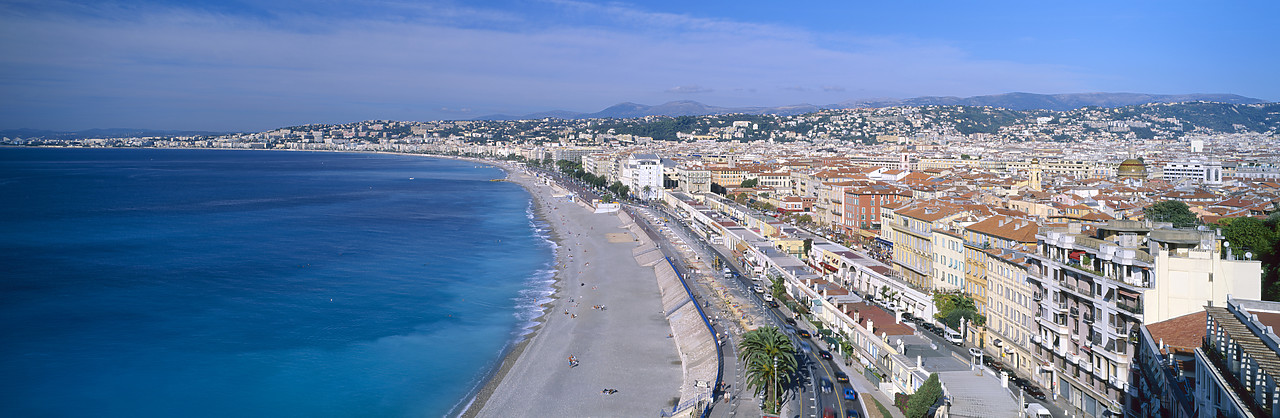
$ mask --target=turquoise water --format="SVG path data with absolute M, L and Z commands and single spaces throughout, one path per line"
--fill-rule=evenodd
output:
M 407 156 L 259 151 L 5 148 L 0 149 L 0 298 L 0 416 L 211 416 L 359 417 L 440 416 L 460 406 L 514 338 L 526 331 L 538 301 L 548 296 L 553 247 L 530 212 L 529 195 L 516 184 L 488 180 L 503 177 L 500 170 L 468 162 Z

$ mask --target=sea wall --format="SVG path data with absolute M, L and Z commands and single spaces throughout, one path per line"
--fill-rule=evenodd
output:
M 672 411 L 664 413 L 673 416 L 693 415 L 702 401 L 710 401 L 719 366 L 716 339 L 700 315 L 693 300 L 676 272 L 662 252 L 643 230 L 633 222 L 625 212 L 618 212 L 624 223 L 623 228 L 629 229 L 638 239 L 639 245 L 633 250 L 637 263 L 643 266 L 653 266 L 662 301 L 663 312 L 672 329 L 672 335 L 681 359 L 683 377 L 680 389 L 680 404 Z

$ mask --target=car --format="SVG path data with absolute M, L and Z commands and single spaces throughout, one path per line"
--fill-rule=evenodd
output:
M 829 360 L 833 358 L 832 354 L 829 351 L 825 350 L 819 350 L 819 356 L 824 359 L 828 359 Z
M 1037 388 L 1028 388 L 1025 392 L 1028 396 L 1035 399 L 1043 401 L 1046 399 L 1046 395 L 1042 391 Z
M 792 318 L 784 318 L 784 322 L 792 326 L 794 326 L 798 323 Z
M 825 408 L 822 417 L 825 418 L 836 418 L 836 416 L 835 411 L 830 408 Z
M 767 305 L 772 308 L 778 308 L 779 306 L 779 304 L 775 301 L 771 300 L 767 302 Z
M 797 333 L 800 337 L 808 339 L 813 337 L 812 336 L 807 330 L 799 329 L 798 328 Z
M 808 342 L 804 341 L 800 341 L 799 344 L 801 351 L 805 353 L 810 353 L 812 350 L 812 348 Z M 802 330 L 800 330 L 800 332 L 805 332 Z
M 842 371 L 837 371 L 834 373 L 837 381 L 843 383 L 849 383 L 849 378 L 847 374 Z
M 829 393 L 833 391 L 833 386 L 832 382 L 828 379 L 824 378 L 820 378 L 820 388 L 823 393 Z
M 843 391 L 843 396 L 845 400 L 857 400 L 857 393 L 854 389 L 846 387 Z
M 753 285 L 751 289 L 753 292 L 763 294 L 764 292 L 763 288 L 761 286 L 757 285 Z
M 774 300 L 772 294 L 768 293 L 763 293 L 763 299 L 768 302 L 773 302 Z
M 852 409 L 846 409 L 846 415 L 844 415 L 848 418 L 859 418 L 860 416 L 858 412 L 856 410 Z

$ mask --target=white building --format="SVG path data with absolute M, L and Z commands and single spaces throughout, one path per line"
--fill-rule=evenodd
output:
M 630 188 L 631 194 L 643 200 L 652 200 L 661 196 L 663 189 L 663 170 L 660 158 L 653 154 L 631 154 L 624 165 L 621 181 Z
M 1188 161 L 1190 162 L 1170 162 L 1165 164 L 1163 168 L 1162 175 L 1163 179 L 1167 181 L 1174 182 L 1184 180 L 1189 180 L 1199 183 L 1213 185 L 1217 185 L 1222 184 L 1222 164 L 1217 162 Z

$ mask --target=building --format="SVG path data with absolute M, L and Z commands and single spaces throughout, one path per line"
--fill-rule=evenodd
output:
M 932 289 L 934 275 L 932 270 L 934 257 L 933 242 L 933 229 L 966 213 L 962 207 L 937 200 L 911 202 L 901 207 L 890 209 L 891 205 L 882 208 L 882 236 L 885 240 L 893 243 L 892 259 L 894 268 L 899 271 L 907 282 L 916 287 L 928 289 Z
M 1137 349 L 1129 399 L 1126 404 L 1125 416 L 1137 418 L 1187 418 L 1197 416 L 1193 395 L 1196 382 L 1195 371 L 1194 351 L 1204 343 L 1206 312 L 1201 311 L 1141 326 Z
M 662 164 L 660 158 L 653 154 L 631 154 L 625 163 L 621 181 L 630 188 L 631 194 L 643 200 L 653 200 L 661 196 L 663 188 Z
M 1034 375 L 1037 363 L 1030 350 L 1032 337 L 1038 329 L 1035 319 L 1039 307 L 1029 281 L 1025 253 L 1006 249 L 989 248 L 982 251 L 987 292 L 984 305 L 987 321 L 985 329 L 987 338 L 979 344 L 1003 363 L 1028 375 Z
M 1173 228 L 1136 221 L 1109 221 L 1086 230 L 1080 223 L 1063 228 L 1041 228 L 1037 235 L 1037 252 L 1028 255 L 1028 271 L 1034 294 L 1041 304 L 1036 317 L 1037 335 L 1032 338 L 1034 354 L 1041 365 L 1036 378 L 1070 403 L 1069 413 L 1087 416 L 1099 416 L 1107 411 L 1120 411 L 1124 395 L 1130 386 L 1129 368 L 1133 365 L 1141 323 L 1161 321 L 1200 310 L 1202 306 L 1223 306 L 1229 293 L 1258 298 L 1261 294 L 1261 267 L 1259 262 L 1222 259 L 1220 251 L 1221 236 L 1212 231 Z
M 868 236 L 876 236 L 881 227 L 880 214 L 882 205 L 889 203 L 904 203 L 910 198 L 910 191 L 906 190 L 881 182 L 867 182 L 853 185 L 844 189 L 842 214 L 844 219 L 841 225 L 844 232 L 850 235 L 854 235 L 861 231 L 868 231 Z
M 1162 173 L 1162 177 L 1165 181 L 1176 182 L 1187 180 L 1195 183 L 1209 185 L 1221 185 L 1223 181 L 1222 177 L 1223 171 L 1221 163 L 1212 161 L 1208 162 L 1194 161 L 1186 162 L 1169 162 L 1164 164 Z
M 1280 418 L 1280 339 L 1275 332 L 1280 326 L 1280 302 L 1271 302 L 1230 298 L 1224 306 L 1206 306 L 1205 338 L 1203 346 L 1195 349 L 1196 380 L 1195 401 L 1199 417 L 1261 417 Z

